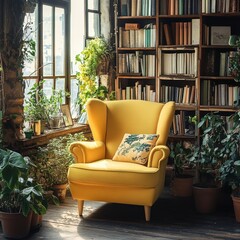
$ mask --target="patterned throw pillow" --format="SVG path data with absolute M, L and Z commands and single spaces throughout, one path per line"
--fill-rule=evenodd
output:
M 146 165 L 150 151 L 155 145 L 156 142 L 158 137 L 158 134 L 125 134 L 114 156 L 113 155 L 113 160 L 128 162 L 138 163 L 139 164 Z

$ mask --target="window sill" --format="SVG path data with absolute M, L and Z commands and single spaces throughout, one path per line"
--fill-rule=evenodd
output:
M 85 134 L 83 135 L 89 136 L 91 133 L 89 126 L 90 125 L 84 124 L 75 124 L 72 126 L 56 129 L 50 129 L 45 130 L 44 134 L 38 135 L 39 136 L 34 136 L 30 139 L 25 139 L 17 140 L 17 151 L 26 156 L 28 152 L 37 148 L 37 147 L 46 145 L 49 141 L 49 140 L 54 138 L 63 136 L 68 134 L 72 134 L 82 132 Z

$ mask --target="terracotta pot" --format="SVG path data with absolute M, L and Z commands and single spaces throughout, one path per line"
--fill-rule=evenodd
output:
M 39 231 L 40 228 L 42 224 L 42 215 L 39 215 L 35 213 L 32 214 L 31 225 L 31 232 L 35 232 Z
M 205 214 L 211 213 L 215 211 L 218 204 L 218 199 L 220 191 L 220 188 L 218 187 L 204 187 L 197 185 L 193 185 L 193 193 L 195 205 L 197 212 Z
M 54 185 L 53 188 L 53 194 L 58 198 L 60 202 L 64 202 L 66 197 L 67 184 L 60 184 L 58 185 Z
M 175 177 L 173 181 L 173 185 L 172 190 L 173 195 L 179 197 L 191 197 L 192 195 L 192 189 L 193 181 L 193 177 L 188 175 L 186 175 L 182 177 Z
M 32 217 L 32 213 L 31 211 L 27 217 L 26 217 L 19 213 L 12 213 L 0 212 L 0 218 L 2 226 L 3 233 L 6 238 L 19 239 L 21 239 L 27 237 L 30 232 L 31 221 Z
M 240 223 L 240 199 L 239 197 L 235 197 L 234 195 L 231 196 L 232 198 L 234 209 L 236 221 Z

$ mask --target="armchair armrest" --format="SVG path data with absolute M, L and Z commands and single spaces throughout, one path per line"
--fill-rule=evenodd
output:
M 148 162 L 148 167 L 153 167 L 160 168 L 161 162 L 167 159 L 170 153 L 170 152 L 169 148 L 165 145 L 157 145 L 159 146 L 155 146 L 151 151 L 149 155 Z
M 74 157 L 76 162 L 88 163 L 91 162 L 101 159 L 105 158 L 105 145 L 103 142 L 99 141 L 93 141 L 89 142 L 85 141 L 78 141 L 71 144 L 70 145 L 69 150 L 72 154 Z

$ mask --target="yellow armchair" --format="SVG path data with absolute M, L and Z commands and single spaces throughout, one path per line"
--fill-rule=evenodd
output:
M 165 176 L 165 170 L 169 154 L 169 150 L 166 144 L 175 109 L 175 102 L 168 102 L 167 104 L 138 100 L 102 101 L 96 99 L 90 99 L 86 106 L 89 124 L 93 135 L 94 141 L 88 142 L 79 141 L 71 144 L 69 150 L 73 154 L 76 163 L 72 164 L 69 168 L 68 177 L 70 189 L 73 199 L 78 200 L 78 207 L 79 215 L 82 216 L 84 200 L 88 200 L 128 204 L 140 205 L 144 206 L 146 222 L 150 220 L 150 213 L 151 207 L 157 199 L 162 191 L 164 186 Z M 146 165 L 142 165 L 137 163 L 117 161 L 112 159 L 125 133 L 134 134 L 158 134 L 159 136 L 154 147 L 150 151 Z

